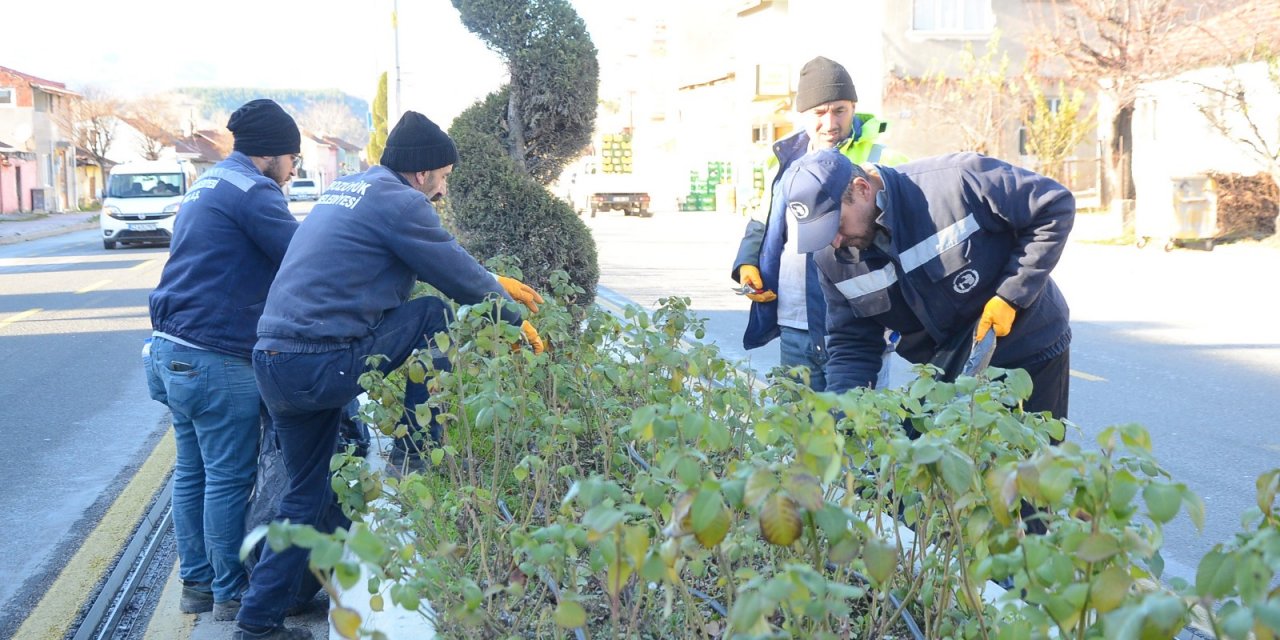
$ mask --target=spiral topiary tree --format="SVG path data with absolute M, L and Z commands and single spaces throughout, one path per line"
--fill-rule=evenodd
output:
M 567 0 L 452 0 L 464 25 L 506 60 L 511 83 L 486 97 L 456 118 L 449 131 L 458 148 L 460 160 L 449 179 L 449 201 L 445 214 L 462 244 L 481 260 L 501 255 L 516 257 L 527 284 L 548 291 L 552 272 L 563 269 L 574 284 L 586 291 L 584 304 L 593 299 L 599 274 L 595 244 L 590 232 L 568 204 L 552 195 L 546 187 L 589 143 L 595 120 L 599 71 L 596 50 L 581 18 Z

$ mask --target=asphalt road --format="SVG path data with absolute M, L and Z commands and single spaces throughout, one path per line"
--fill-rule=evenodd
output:
M 149 398 L 141 365 L 141 346 L 151 331 L 147 302 L 168 257 L 168 248 L 125 246 L 111 252 L 104 249 L 97 229 L 0 246 L 0 440 L 0 515 L 0 556 L 0 637 L 10 637 L 84 541 L 169 428 L 167 408 Z M 289 210 L 302 220 L 314 202 L 291 202 Z
M 134 248 L 104 252 L 97 231 L 84 231 L 0 247 L 0 459 L 0 545 L 0 636 L 7 636 L 48 588 L 49 584 L 164 433 L 166 409 L 148 398 L 141 367 L 140 349 L 150 330 L 146 297 L 155 286 L 168 251 L 163 248 Z
M 1277 321 L 1276 288 L 1268 280 L 1280 270 L 1280 250 L 1256 245 L 1220 245 L 1214 252 L 1144 248 L 1072 242 L 1053 275 L 1071 304 L 1073 333 L 1071 418 L 1081 429 L 1067 437 L 1091 445 L 1104 427 L 1136 421 L 1151 431 L 1156 457 L 1177 481 L 1185 483 L 1206 502 L 1206 526 L 1200 535 L 1183 514 L 1165 530 L 1166 575 L 1192 580 L 1199 560 L 1215 543 L 1227 541 L 1240 527 L 1240 517 L 1255 501 L 1254 480 L 1280 462 L 1280 325 Z M 602 286 L 650 309 L 664 296 L 689 296 L 694 310 L 707 319 L 708 335 L 727 357 L 764 372 L 777 364 L 777 343 L 749 352 L 741 348 L 748 301 L 730 292 L 730 271 L 746 219 L 732 214 L 659 212 L 649 220 L 610 212 L 584 219 L 597 239 Z

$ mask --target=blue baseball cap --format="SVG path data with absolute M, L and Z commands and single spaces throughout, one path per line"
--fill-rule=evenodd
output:
M 836 149 L 825 149 L 808 153 L 788 168 L 781 182 L 785 190 L 787 203 L 786 210 L 795 223 L 796 242 L 798 251 L 802 253 L 811 253 L 830 245 L 839 230 L 842 196 L 853 176 L 853 163 Z

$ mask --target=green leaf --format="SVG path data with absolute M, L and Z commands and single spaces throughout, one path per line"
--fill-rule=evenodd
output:
M 595 532 L 603 534 L 612 530 L 625 519 L 625 514 L 621 511 L 614 508 L 605 503 L 601 503 L 590 509 L 583 515 L 582 524 Z
M 1118 607 L 1126 597 L 1133 581 L 1128 572 L 1118 567 L 1109 567 L 1095 578 L 1090 594 L 1092 606 L 1100 613 L 1105 613 Z
M 692 457 L 688 456 L 684 456 L 677 462 L 675 470 L 677 479 L 688 488 L 692 488 L 699 485 L 702 477 L 702 470 L 698 461 Z
M 586 623 L 586 612 L 582 605 L 574 601 L 565 600 L 558 604 L 554 613 L 554 619 L 556 624 L 561 627 L 570 629 L 581 627 Z
M 830 539 L 837 540 L 848 534 L 848 515 L 841 508 L 831 505 L 827 505 L 814 514 L 817 525 Z
M 939 460 L 942 456 L 942 449 L 932 442 L 926 442 L 918 439 L 912 447 L 912 462 L 917 465 L 923 465 L 930 464 Z
M 1102 532 L 1092 534 L 1082 542 L 1076 551 L 1075 556 L 1086 562 L 1098 562 L 1111 557 L 1120 551 L 1119 546 L 1115 538 Z
M 1143 489 L 1143 496 L 1147 506 L 1149 514 L 1154 521 L 1162 524 L 1170 521 L 1175 517 L 1182 501 L 1182 491 L 1178 486 L 1158 481 L 1152 481 Z
M 1006 370 L 1006 375 L 1005 382 L 1010 391 L 1022 400 L 1029 398 L 1032 391 L 1032 382 L 1031 377 L 1024 369 L 1016 369 L 1014 370 Z
M 730 612 L 730 623 L 733 637 L 746 636 L 755 633 L 763 621 L 765 616 L 772 613 L 776 605 L 767 601 L 763 594 L 756 591 L 748 591 L 734 601 L 734 606 Z
M 798 507 L 793 499 L 780 493 L 774 493 L 764 501 L 759 514 L 759 525 L 763 537 L 772 544 L 784 547 L 789 546 L 799 538 L 802 532 L 802 522 Z
M 766 497 L 779 486 L 777 476 L 771 471 L 767 469 L 756 469 L 747 481 L 744 497 L 745 504 L 750 508 L 757 508 Z
M 833 563 L 843 566 L 858 557 L 862 549 L 862 545 L 857 539 L 852 536 L 846 536 L 832 546 L 829 554 L 829 558 Z
M 1256 481 L 1257 495 L 1257 505 L 1263 514 L 1270 514 L 1274 508 L 1276 497 L 1280 490 L 1280 469 L 1276 469 L 1259 476 Z
M 802 471 L 798 472 L 794 471 L 787 473 L 785 488 L 790 496 L 803 508 L 811 512 L 821 509 L 824 503 L 823 493 L 817 477 Z
M 641 577 L 647 582 L 659 582 L 663 580 L 666 575 L 666 568 L 659 553 L 655 552 L 649 554 L 646 558 L 642 566 L 640 573 Z
M 1235 583 L 1236 590 L 1242 602 L 1247 604 L 1264 600 L 1268 587 L 1273 575 L 1268 567 L 1256 557 L 1247 557 L 1237 564 Z
M 513 475 L 518 482 L 523 482 L 529 477 L 529 471 L 527 467 L 522 465 L 516 465 L 512 471 Z
M 1077 474 L 1076 470 L 1067 464 L 1054 462 L 1040 472 L 1039 485 L 1041 495 L 1049 505 L 1056 505 L 1063 497 L 1071 486 Z
M 361 571 L 359 563 L 351 560 L 345 560 L 336 564 L 334 568 L 334 576 L 340 585 L 345 589 L 352 589 L 358 582 L 361 575 Z
M 361 623 L 361 618 L 359 614 L 353 610 L 343 607 L 335 607 L 329 612 L 329 616 L 334 628 L 342 638 L 349 640 L 355 640 L 359 637 L 358 630 Z
M 432 462 L 433 466 L 439 466 L 442 462 L 446 453 L 444 449 L 435 448 L 430 451 L 430 458 Z
M 1216 547 L 1203 557 L 1198 567 L 1196 578 L 1196 588 L 1197 594 L 1203 597 L 1222 598 L 1232 592 L 1235 586 L 1236 558 L 1232 555 L 1225 553 Z
M 963 494 L 969 490 L 974 480 L 975 472 L 972 461 L 957 451 L 949 450 L 944 453 L 939 463 L 942 475 L 949 488 L 956 494 Z
M 868 575 L 879 585 L 884 584 L 892 575 L 897 563 L 897 551 L 895 547 L 888 543 L 877 538 L 872 538 L 863 547 L 863 559 L 867 567 Z
M 703 438 L 709 450 L 715 452 L 723 451 L 729 448 L 732 443 L 732 434 L 726 426 L 715 421 L 709 421 L 703 433 Z
M 327 570 L 332 568 L 342 559 L 343 547 L 342 543 L 331 539 L 326 539 L 318 542 L 312 549 L 310 555 L 310 565 L 318 569 Z
M 1183 485 L 1179 485 L 1182 489 L 1182 498 L 1189 517 L 1196 528 L 1198 532 L 1203 530 L 1205 518 L 1205 509 L 1204 504 L 1201 498 L 1188 488 Z
M 704 547 L 710 549 L 720 544 L 724 540 L 731 525 L 731 514 L 722 505 L 717 508 L 713 518 L 707 525 L 701 528 L 695 528 L 694 534 L 697 541 Z
M 1246 607 L 1233 608 L 1230 612 L 1226 611 L 1224 606 L 1224 610 L 1219 614 L 1222 621 L 1222 626 L 1224 630 L 1229 638 L 1248 638 L 1252 629 L 1254 621 L 1252 611 Z
M 723 508 L 723 504 L 719 491 L 709 490 L 700 490 L 696 496 L 691 509 L 691 526 L 695 532 L 705 529 L 718 515 Z
M 353 526 L 347 541 L 347 546 L 360 560 L 373 564 L 379 562 L 387 550 L 386 544 L 363 524 L 357 524 Z
M 1108 502 L 1108 509 L 1119 517 L 1126 517 L 1134 511 L 1133 500 L 1140 486 L 1139 480 L 1129 470 L 1120 469 L 1112 477 Z

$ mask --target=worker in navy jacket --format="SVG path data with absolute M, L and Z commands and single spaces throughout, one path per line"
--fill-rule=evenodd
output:
M 171 408 L 176 446 L 173 497 L 173 515 L 183 590 L 179 607 L 185 614 L 212 611 L 216 620 L 233 620 L 249 578 L 239 557 L 247 506 L 256 475 L 261 424 L 261 402 L 250 361 L 258 323 L 272 281 L 298 226 L 281 188 L 296 171 L 301 135 L 293 119 L 275 101 L 257 98 L 232 113 L 227 125 L 235 140 L 232 154 L 205 172 L 188 188 L 176 219 L 169 257 L 149 301 L 153 335 L 146 365 L 150 396 Z
M 828 391 L 876 385 L 886 328 L 900 332 L 897 354 L 914 363 L 929 362 L 939 348 L 960 331 L 982 337 L 990 328 L 999 339 L 990 364 L 1003 368 L 1023 368 L 1030 374 L 1035 388 L 1023 408 L 1029 412 L 1047 411 L 1059 419 L 1067 416 L 1070 331 L 1068 304 L 1050 276 L 1062 253 L 1074 220 L 1075 204 L 1071 192 L 1053 180 L 996 159 L 972 153 L 946 155 L 890 167 L 876 164 L 864 169 L 834 151 L 818 151 L 797 162 L 783 179 L 789 190 L 788 211 L 798 227 L 798 251 L 814 254 L 828 306 Z
M 409 300 L 416 281 L 424 281 L 459 303 L 472 304 L 490 299 L 521 301 L 533 311 L 542 298 L 517 280 L 495 277 L 466 252 L 443 226 L 432 203 L 445 195 L 448 175 L 459 158 L 453 141 L 424 115 L 409 110 L 389 134 L 379 167 L 335 181 L 325 190 L 295 236 L 267 298 L 253 355 L 257 382 L 275 425 L 289 478 L 289 488 L 281 502 L 278 518 L 329 532 L 349 524 L 335 506 L 329 479 L 329 461 L 335 446 L 342 408 L 362 391 L 358 381 L 370 356 L 385 355 L 377 368 L 386 373 L 398 368 L 417 350 L 435 350 L 433 336 L 447 329 L 450 309 L 443 300 L 429 295 Z M 307 638 L 306 631 L 283 627 L 284 609 L 307 557 L 305 549 L 293 548 L 277 553 L 268 548 L 255 568 L 238 617 L 238 638 Z M 519 326 L 536 354 L 544 347 L 534 327 L 508 306 L 500 305 L 500 320 Z M 405 412 L 410 415 L 428 398 L 425 383 L 406 383 Z M 448 367 L 437 351 L 437 366 Z

